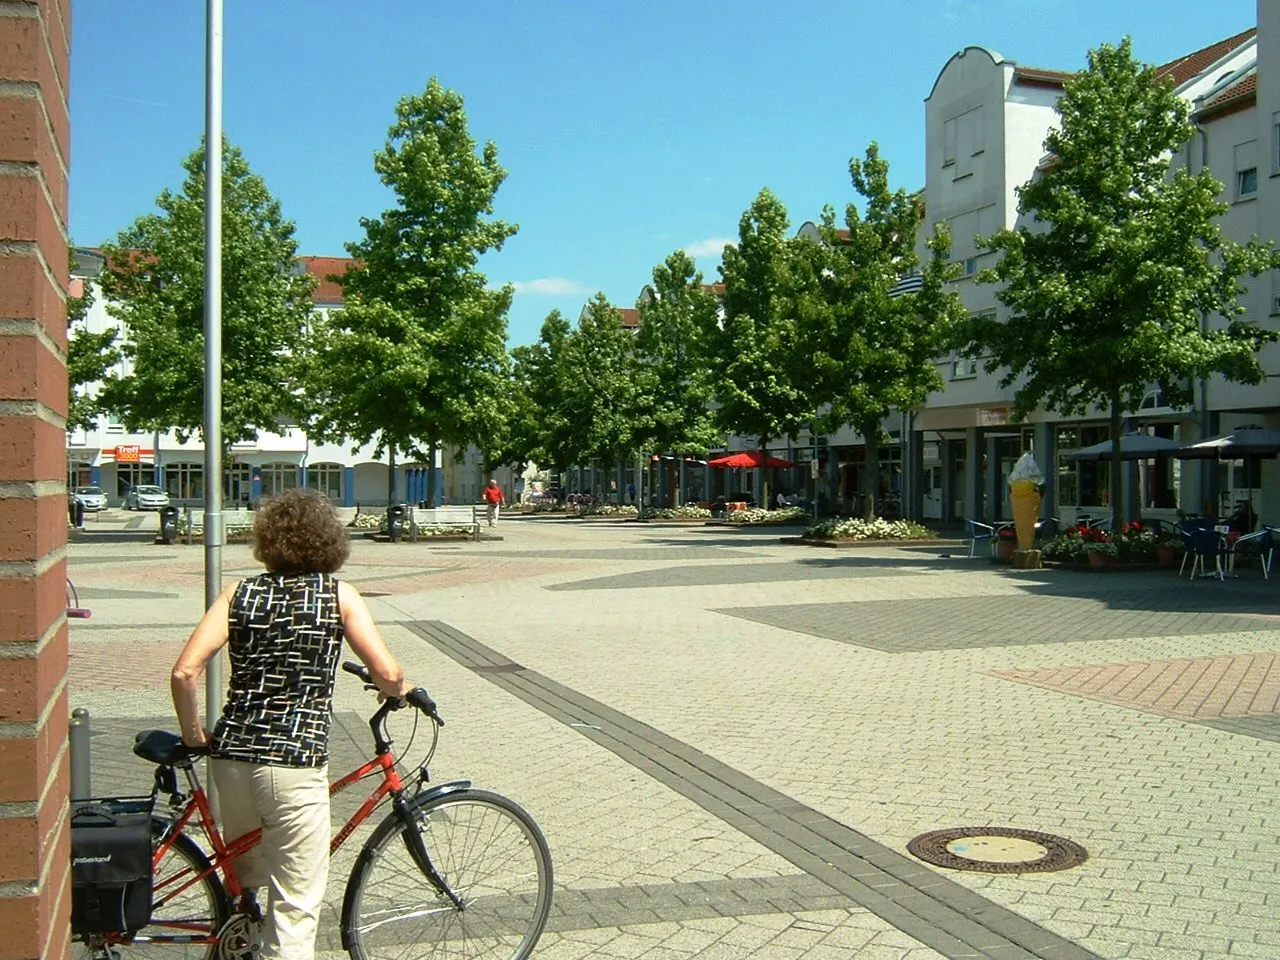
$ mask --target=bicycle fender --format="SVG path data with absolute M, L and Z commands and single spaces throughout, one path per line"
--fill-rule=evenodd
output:
M 440 797 L 472 788 L 472 781 L 460 780 L 437 785 L 418 793 L 410 799 L 409 803 L 414 805 L 431 801 Z

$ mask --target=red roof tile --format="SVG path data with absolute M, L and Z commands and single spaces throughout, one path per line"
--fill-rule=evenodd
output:
M 326 257 L 310 256 L 298 258 L 307 272 L 318 279 L 312 295 L 313 301 L 318 304 L 327 305 L 340 305 L 344 302 L 342 289 L 339 283 L 329 278 L 344 275 L 352 265 L 353 259 L 344 257 Z
M 633 308 L 613 308 L 620 314 L 621 320 L 621 326 L 625 329 L 632 329 L 637 328 L 640 324 L 640 314 L 638 310 Z
M 1214 97 L 1205 104 L 1202 110 L 1211 110 L 1216 107 L 1225 105 L 1230 102 L 1256 95 L 1256 73 L 1252 73 L 1238 81 Z
M 1168 76 L 1177 87 L 1189 80 L 1256 35 L 1256 27 L 1252 27 L 1247 30 L 1174 60 L 1157 68 L 1157 75 Z

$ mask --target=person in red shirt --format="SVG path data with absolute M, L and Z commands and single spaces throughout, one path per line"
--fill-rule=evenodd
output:
M 491 478 L 484 490 L 482 495 L 487 507 L 487 520 L 490 527 L 494 526 L 499 518 L 500 508 L 505 502 L 503 491 L 495 479 Z

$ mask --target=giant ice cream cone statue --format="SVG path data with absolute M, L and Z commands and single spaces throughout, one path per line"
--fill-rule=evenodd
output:
M 1027 452 L 1022 455 L 1010 473 L 1009 482 L 1015 525 L 1018 551 L 1034 550 L 1036 523 L 1039 515 L 1042 499 L 1040 491 L 1043 486 L 1044 477 L 1031 453 Z

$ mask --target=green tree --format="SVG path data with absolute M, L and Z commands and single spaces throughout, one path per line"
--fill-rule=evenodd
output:
M 808 267 L 809 242 L 786 237 L 789 223 L 785 206 L 766 187 L 740 219 L 738 245 L 726 247 L 720 269 L 725 287 L 723 302 L 724 318 L 707 331 L 719 425 L 740 436 L 755 438 L 763 455 L 771 438 L 794 437 L 813 420 L 817 406 L 812 396 L 812 367 L 799 342 L 798 305 L 809 294 L 813 276 Z M 762 468 L 759 488 L 762 500 L 767 497 Z
M 1046 169 L 1019 190 L 1019 213 L 1038 222 L 1035 230 L 1022 226 L 996 234 L 984 244 L 1004 256 L 979 280 L 1003 285 L 996 296 L 1011 309 L 1007 323 L 976 319 L 967 338 L 972 352 L 988 354 L 987 370 L 1004 369 L 1003 385 L 1025 378 L 1015 397 L 1015 415 L 1022 416 L 1041 406 L 1072 416 L 1098 408 L 1109 411 L 1114 446 L 1111 476 L 1113 522 L 1121 522 L 1121 422 L 1125 410 L 1136 410 L 1153 383 L 1176 405 L 1191 401 L 1191 381 L 1217 373 L 1237 382 L 1258 384 L 1265 376 L 1256 356 L 1261 344 L 1277 336 L 1244 319 L 1241 278 L 1279 265 L 1270 243 L 1237 244 L 1224 237 L 1217 219 L 1228 207 L 1219 198 L 1222 186 L 1207 169 L 1194 176 L 1170 166 L 1169 157 L 1193 136 L 1188 106 L 1153 68 L 1135 62 L 1128 37 L 1117 46 L 1106 44 L 1089 53 L 1088 69 L 1068 80 L 1058 104 L 1059 124 L 1044 143 L 1053 158 Z
M 103 381 L 120 359 L 120 352 L 116 344 L 118 329 L 110 328 L 99 333 L 89 332 L 85 321 L 94 298 L 90 284 L 85 280 L 80 296 L 68 296 L 66 301 L 68 326 L 67 363 L 69 398 L 66 425 L 68 432 L 79 429 L 92 429 L 98 416 L 105 412 L 100 397 L 90 394 L 84 388 Z
M 602 293 L 597 293 L 584 310 L 565 347 L 562 381 L 565 399 L 565 425 L 569 450 L 577 452 L 577 461 L 614 463 L 633 455 L 637 448 L 635 421 L 637 402 L 632 335 L 621 326 L 621 316 Z
M 945 386 L 935 363 L 966 316 L 961 299 L 944 284 L 956 274 L 949 262 L 949 236 L 941 224 L 927 243 L 931 255 L 922 267 L 916 249 L 920 197 L 903 189 L 890 190 L 888 164 L 873 141 L 866 150 L 864 159 L 850 160 L 851 180 L 866 209 L 862 215 L 853 203 L 847 205 L 845 215 L 846 235 L 838 234 L 832 209 L 825 209 L 821 231 L 825 243 L 809 251 L 808 262 L 821 295 L 801 298 L 799 312 L 806 352 L 811 358 L 817 399 L 826 407 L 818 425 L 830 433 L 849 423 L 864 437 L 866 468 L 863 472 L 864 513 L 874 517 L 883 422 L 893 410 L 910 411 L 922 406 L 929 394 Z M 894 294 L 901 277 L 918 272 L 922 275 L 919 291 Z
M 705 453 L 723 439 L 711 411 L 713 393 L 707 354 L 706 334 L 716 326 L 719 298 L 706 286 L 691 257 L 679 250 L 653 269 L 653 283 L 637 305 L 641 322 L 635 336 L 637 434 L 657 452 Z
M 476 265 L 482 253 L 499 249 L 518 227 L 492 218 L 494 197 L 506 176 L 492 141 L 479 150 L 469 133 L 462 98 L 432 78 L 423 93 L 400 100 L 384 146 L 374 157 L 374 167 L 383 184 L 391 189 L 397 203 L 378 217 L 361 219 L 364 239 L 346 246 L 356 263 L 341 280 L 348 306 L 328 321 L 311 367 L 313 392 L 321 402 L 313 405 L 311 422 L 320 435 L 377 443 L 378 452 L 427 448 L 429 458 L 440 444 L 494 446 L 501 431 L 506 370 L 506 331 L 512 288 L 492 290 Z
M 105 265 L 99 280 L 109 314 L 120 322 L 128 374 L 107 376 L 100 400 L 132 430 L 175 430 L 181 439 L 204 430 L 204 218 L 205 154 L 203 145 L 182 162 L 187 176 L 179 193 L 165 189 L 156 200 L 160 213 L 141 216 L 104 249 Z M 223 143 L 222 344 L 222 427 L 225 444 L 252 439 L 259 430 L 277 430 L 282 418 L 295 414 L 296 361 L 311 309 L 312 278 L 296 269 L 294 227 L 238 148 Z

